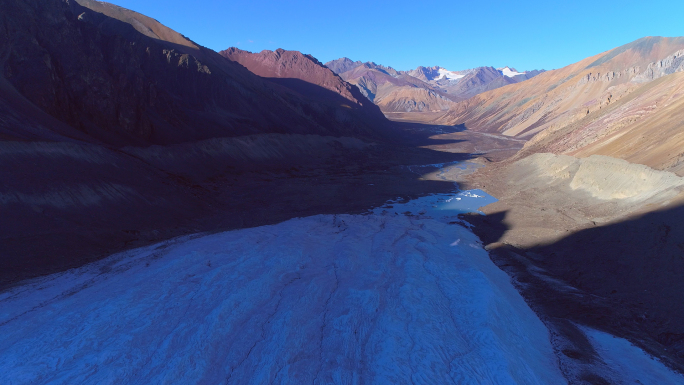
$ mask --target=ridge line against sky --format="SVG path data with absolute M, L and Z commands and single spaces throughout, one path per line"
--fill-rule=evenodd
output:
M 183 34 L 197 43 L 217 51 L 233 46 L 253 52 L 282 48 L 310 54 L 322 62 L 347 57 L 353 60 L 370 61 L 402 70 L 438 65 L 455 71 L 483 66 L 503 67 L 508 66 L 523 70 L 560 68 L 646 36 L 684 36 L 684 24 L 680 20 L 684 10 L 684 1 L 652 1 L 646 6 L 641 2 L 599 3 L 583 0 L 572 2 L 531 1 L 518 3 L 501 1 L 479 2 L 444 2 L 429 4 L 401 0 L 372 2 L 353 0 L 342 3 L 294 0 L 290 2 L 254 0 L 248 2 L 209 0 L 198 6 L 194 3 L 177 0 L 112 0 L 111 3 L 142 13 Z

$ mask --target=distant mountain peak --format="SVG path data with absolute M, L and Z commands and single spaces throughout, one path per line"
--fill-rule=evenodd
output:
M 356 61 L 344 57 L 324 64 L 347 81 L 357 86 L 365 96 L 388 112 L 441 110 L 449 107 L 451 103 L 488 90 L 523 81 L 535 76 L 543 71 L 520 72 L 508 66 L 498 69 L 491 66 L 455 71 L 439 66 L 420 66 L 408 71 L 398 71 L 390 67 L 381 65 L 371 61 L 366 62 Z
M 324 64 L 328 68 L 338 75 L 351 70 L 360 66 L 364 65 L 364 63 L 360 61 L 354 61 L 346 57 L 342 57 L 342 58 L 330 61 Z
M 501 73 L 503 76 L 511 78 L 516 76 L 523 75 L 527 74 L 527 72 L 520 72 L 515 69 L 508 66 L 506 66 L 502 68 L 498 68 L 498 69 Z

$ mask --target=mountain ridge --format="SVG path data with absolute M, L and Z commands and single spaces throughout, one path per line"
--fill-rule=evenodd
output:
M 454 103 L 485 91 L 532 78 L 543 71 L 532 71 L 523 73 L 509 72 L 491 67 L 482 67 L 459 71 L 451 71 L 439 66 L 426 67 L 420 66 L 413 70 L 401 71 L 371 62 L 354 61 L 345 57 L 325 63 L 327 67 L 332 69 L 345 80 L 356 85 L 365 95 L 379 106 L 385 113 L 402 112 L 430 112 L 445 111 L 452 107 Z
M 677 73 L 684 71 L 684 38 L 646 37 L 556 70 L 546 72 L 528 81 L 485 92 L 458 103 L 434 123 L 450 125 L 464 124 L 468 129 L 530 139 L 517 158 L 538 152 L 587 156 L 594 154 L 607 155 L 639 162 L 658 169 L 684 172 L 683 155 L 680 149 L 684 144 L 676 134 L 681 125 L 677 112 L 678 101 L 675 97 L 683 80 Z M 657 122 L 659 130 L 649 130 Z M 638 150 L 645 145 L 648 151 Z

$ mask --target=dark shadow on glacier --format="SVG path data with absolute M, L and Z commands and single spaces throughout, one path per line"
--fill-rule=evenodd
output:
M 538 313 L 555 335 L 560 352 L 566 359 L 575 364 L 597 359 L 593 350 L 576 326 L 583 325 L 629 340 L 680 373 L 684 373 L 684 278 L 684 205 L 651 212 L 623 221 L 584 229 L 551 243 L 525 249 L 499 243 L 505 224 L 506 212 L 499 212 L 483 217 L 471 216 L 466 219 L 474 225 L 473 229 L 489 247 L 492 260 L 509 275 L 528 302 Z

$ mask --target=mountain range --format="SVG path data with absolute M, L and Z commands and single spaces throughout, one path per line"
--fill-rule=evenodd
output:
M 501 68 L 483 67 L 460 71 L 451 71 L 439 66 L 429 67 L 420 66 L 411 71 L 398 71 L 389 67 L 370 62 L 353 61 L 347 57 L 327 62 L 325 65 L 338 74 L 345 80 L 357 86 L 363 94 L 379 106 L 385 113 L 400 112 L 435 112 L 448 110 L 457 102 L 468 98 L 482 92 L 527 80 L 543 72 L 538 70 L 526 72 L 519 72 L 508 67 Z

